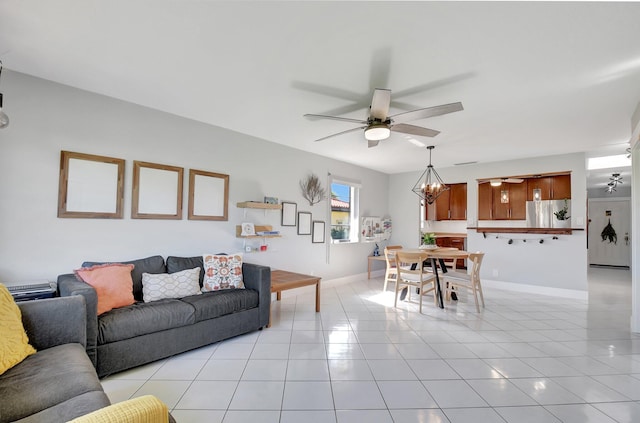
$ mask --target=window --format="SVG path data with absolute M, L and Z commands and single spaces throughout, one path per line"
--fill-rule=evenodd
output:
M 349 181 L 343 178 L 332 177 L 330 185 L 331 189 L 331 199 L 330 203 L 331 219 L 331 237 L 332 243 L 358 242 L 358 199 L 360 186 L 359 182 Z

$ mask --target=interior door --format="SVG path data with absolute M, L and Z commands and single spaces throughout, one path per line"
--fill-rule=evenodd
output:
M 588 242 L 589 248 L 588 252 L 590 264 L 598 265 L 617 266 L 630 266 L 631 253 L 631 209 L 630 200 L 626 199 L 614 199 L 603 201 L 594 200 L 589 200 L 589 235 Z M 609 237 L 603 241 L 601 234 L 610 221 L 617 238 L 617 242 L 609 242 Z

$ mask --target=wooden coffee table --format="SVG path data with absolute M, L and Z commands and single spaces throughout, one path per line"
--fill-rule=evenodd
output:
M 276 294 L 277 301 L 281 301 L 281 292 L 287 290 L 305 286 L 316 285 L 316 312 L 320 312 L 320 277 L 302 274 L 281 270 L 271 270 L 271 292 Z M 271 326 L 270 319 L 267 327 Z

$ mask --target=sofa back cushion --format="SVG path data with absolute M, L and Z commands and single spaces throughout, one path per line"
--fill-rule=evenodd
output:
M 190 257 L 184 257 L 168 256 L 166 260 L 167 273 L 174 273 L 182 271 L 188 269 L 192 269 L 198 267 L 202 269 L 204 268 L 203 263 L 203 258 L 201 254 L 200 256 Z M 199 275 L 199 284 L 202 288 L 203 282 L 204 272 L 201 271 Z
M 112 262 L 91 262 L 87 261 L 82 264 L 82 267 L 91 267 L 95 265 L 116 263 L 127 264 L 133 264 L 134 268 L 131 273 L 133 284 L 133 294 L 136 301 L 143 301 L 143 295 L 142 274 L 145 273 L 156 274 L 163 273 L 167 273 L 166 267 L 162 256 L 157 255 L 145 258 L 128 261 Z

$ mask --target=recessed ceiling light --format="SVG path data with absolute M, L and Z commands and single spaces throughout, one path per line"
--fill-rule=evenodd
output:
M 600 157 L 589 158 L 587 166 L 588 170 L 603 169 L 607 168 L 620 167 L 631 167 L 631 159 L 626 157 L 625 153 L 620 155 L 616 155 Z

